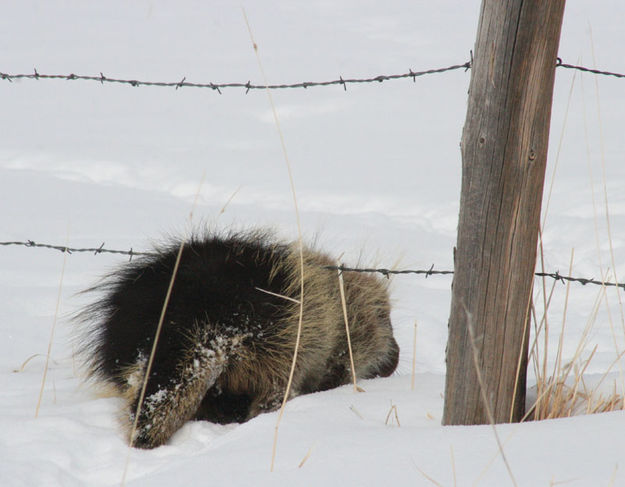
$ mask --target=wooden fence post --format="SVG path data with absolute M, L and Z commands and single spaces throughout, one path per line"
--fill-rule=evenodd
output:
M 536 257 L 537 240 L 547 152 L 554 78 L 565 0 L 483 0 L 472 66 L 467 115 L 462 138 L 462 183 L 458 232 L 454 261 L 455 265 L 447 351 L 447 370 L 443 424 L 483 424 L 489 422 L 477 378 L 468 326 L 472 329 L 485 391 L 495 422 L 519 421 L 524 411 L 529 324 L 528 315 Z

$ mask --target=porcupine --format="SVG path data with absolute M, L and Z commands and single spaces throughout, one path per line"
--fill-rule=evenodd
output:
M 252 231 L 226 235 L 206 234 L 194 237 L 185 243 L 162 325 L 134 435 L 130 438 L 148 360 L 181 242 L 174 240 L 156 249 L 154 254 L 139 258 L 118 268 L 86 292 L 95 292 L 100 297 L 78 315 L 82 326 L 80 350 L 92 379 L 111 386 L 124 399 L 123 422 L 130 445 L 141 448 L 152 448 L 163 444 L 188 420 L 205 420 L 222 424 L 247 421 L 260 413 L 279 409 L 286 388 L 295 346 L 300 310 L 300 258 L 298 245 L 278 242 L 267 232 Z M 304 246 L 304 281 L 303 314 L 298 358 L 294 372 L 290 397 L 337 387 L 350 382 L 352 376 L 337 273 L 324 268 L 336 263 L 325 254 Z M 370 274 L 345 272 L 344 286 L 356 377 L 364 379 L 393 374 L 398 362 L 399 349 L 392 332 L 387 284 L 384 280 Z

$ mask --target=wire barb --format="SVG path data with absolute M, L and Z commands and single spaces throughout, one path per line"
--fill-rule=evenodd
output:
M 103 248 L 105 244 L 105 242 L 103 242 L 99 248 L 95 250 L 94 255 L 98 255 L 96 254 L 101 253 Z

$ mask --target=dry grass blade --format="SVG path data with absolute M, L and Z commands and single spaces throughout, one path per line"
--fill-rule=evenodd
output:
M 487 395 L 479 364 L 479 353 L 475 341 L 473 325 L 473 315 L 465 308 L 465 312 L 467 316 L 467 328 L 469 335 L 472 352 L 473 360 L 483 402 L 491 426 L 503 461 L 513 485 L 516 487 L 517 483 L 513 474 L 505 453 L 495 425 L 494 419 Z
M 549 326 L 547 318 L 547 312 L 551 299 L 552 294 L 550 296 L 549 303 L 546 299 L 546 287 L 545 278 L 543 278 L 543 304 L 545 312 L 543 316 L 545 328 L 544 329 L 544 354 L 542 368 L 542 377 L 546 377 L 547 369 L 547 364 L 549 332 Z M 544 253 L 543 246 L 542 231 L 539 230 L 539 243 L 541 264 L 541 268 L 544 273 Z M 555 287 L 555 282 L 552 288 L 552 293 Z
M 541 288 L 543 304 L 543 315 L 539 323 L 536 314 L 536 309 L 534 303 L 535 299 L 530 299 L 531 314 L 534 320 L 534 339 L 530 351 L 529 357 L 532 361 L 536 378 L 546 377 L 547 358 L 549 327 L 548 314 L 547 312 L 550 306 L 554 293 L 556 285 L 555 281 L 553 282 L 547 299 L 546 281 L 544 275 L 542 278 L 542 288 Z M 540 228 L 538 233 L 539 239 L 539 253 L 542 271 L 544 271 L 544 256 L 542 234 Z M 541 333 L 545 333 L 544 346 L 544 357 L 541 365 L 539 346 L 539 340 Z M 538 397 L 547 397 L 543 390 L 544 382 L 537 379 L 537 393 Z M 534 405 L 536 416 L 540 416 L 543 405 L 540 401 Z
M 415 388 L 416 368 L 416 357 L 417 335 L 417 323 L 416 319 L 414 324 L 413 345 L 413 356 L 412 361 L 411 384 L 411 390 L 413 390 L 413 392 Z
M 593 212 L 593 218 L 595 247 L 602 281 L 606 282 L 608 273 L 604 272 L 604 268 L 602 260 L 602 240 L 599 230 L 599 215 L 597 207 L 597 198 L 595 192 L 589 133 L 588 126 L 589 126 L 585 100 L 584 77 L 581 75 L 580 80 L 584 135 L 589 182 Z M 610 221 L 607 192 L 605 181 L 605 159 L 603 149 L 603 137 L 599 104 L 599 97 L 598 86 L 596 83 L 597 107 L 597 111 L 599 122 L 601 149 L 602 175 L 604 191 L 604 199 L 606 211 L 606 219 L 608 226 L 608 239 L 610 243 L 611 255 L 613 258 L 611 234 L 609 225 Z M 620 354 L 618 340 L 614 327 L 611 310 L 607 291 L 604 296 L 605 304 L 616 353 Z M 625 333 L 625 324 L 619 290 L 617 289 L 623 332 Z M 623 389 L 625 389 L 625 375 L 622 365 L 619 363 L 619 372 Z M 592 32 L 590 29 L 591 41 L 591 46 L 593 49 L 593 61 L 594 59 L 594 45 L 592 41 Z M 612 258 L 612 265 L 615 266 L 614 261 Z
M 364 420 L 364 418 L 362 414 L 352 405 L 350 405 L 349 409 L 362 420 Z
M 165 315 L 169 302 L 185 245 L 188 237 L 185 235 L 180 244 L 179 250 L 175 261 L 165 298 L 161 311 L 155 334 L 151 351 L 145 370 L 134 419 L 130 434 L 130 442 L 120 484 L 122 487 L 125 485 L 130 459 L 130 454 L 137 428 L 139 419 L 145 396 L 148 381 L 152 367 L 164 320 Z M 198 187 L 192 207 L 188 217 L 188 231 L 191 231 L 193 215 L 205 177 L 204 173 Z
M 556 486 L 569 484 L 575 482 L 579 480 L 579 478 L 571 478 L 563 480 L 555 480 L 554 481 L 553 476 L 549 483 L 549 487 L 556 487 Z
M 48 371 L 52 345 L 54 337 L 57 320 L 61 302 L 63 281 L 67 258 L 67 252 L 63 252 L 63 261 L 59 283 L 57 298 L 54 316 L 49 339 L 43 375 L 37 405 L 36 404 L 35 418 L 39 417 L 38 416 L 42 400 L 45 384 Z M 69 229 L 68 232 L 66 244 L 69 244 Z
M 554 366 L 554 371 L 553 375 L 558 374 L 561 369 L 562 354 L 563 348 L 563 343 L 566 321 L 569 300 L 570 288 L 570 281 L 567 281 L 566 288 L 565 299 L 565 303 L 563 313 L 562 324 L 555 365 Z M 569 275 L 573 274 L 572 273 L 574 257 L 574 249 L 571 249 L 571 253 L 569 269 Z
M 555 181 L 556 172 L 559 164 L 561 151 L 565 132 L 568 119 L 568 115 L 575 83 L 577 73 L 574 72 L 571 83 L 564 115 L 564 118 L 555 157 L 555 161 L 544 209 L 543 217 L 542 218 L 541 233 L 543 233 L 546 225 L 547 217 L 549 213 L 549 207 Z
M 14 374 L 15 373 L 20 373 L 24 371 L 27 364 L 33 359 L 37 357 L 43 356 L 45 355 L 37 353 L 32 355 L 26 359 L 18 369 L 13 369 Z
M 225 213 L 226 209 L 235 197 L 242 187 L 240 185 L 231 195 L 227 201 L 226 201 L 221 209 L 218 214 L 218 217 Z
M 482 480 L 488 471 L 492 466 L 497 458 L 501 454 L 498 449 L 490 458 L 488 462 L 484 467 L 477 478 L 476 478 L 472 484 L 475 487 L 479 486 Z M 506 446 L 509 441 L 513 438 L 519 427 L 520 422 L 513 431 L 511 431 L 503 442 L 503 446 Z M 520 421 L 523 422 L 523 419 Z
M 339 288 L 341 301 L 346 332 L 347 342 L 351 368 L 354 392 L 363 392 L 363 390 L 357 386 L 357 382 L 356 371 L 353 356 L 350 333 L 349 322 L 348 318 L 346 300 L 345 296 L 343 275 L 340 269 L 338 271 Z M 340 267 L 343 265 L 339 263 L 338 266 Z
M 428 475 L 415 464 L 414 465 L 415 467 L 422 476 L 427 480 L 438 487 L 443 487 L 442 484 L 441 484 L 434 479 Z
M 606 378 L 612 368 L 618 363 L 620 364 L 620 361 L 623 356 L 625 356 L 625 350 L 618 355 L 617 356 L 607 369 L 601 378 L 595 386 L 592 392 L 595 393 L 601 385 Z M 613 393 L 616 394 L 616 391 Z M 615 386 L 616 388 L 616 383 Z
M 398 410 L 396 405 L 394 405 L 391 401 L 391 406 L 389 411 L 386 417 L 385 424 L 386 425 L 388 425 L 389 419 L 393 416 L 391 416 L 394 412 L 394 416 L 397 423 L 397 426 L 400 427 L 401 425 L 398 416 Z
M 309 449 L 306 454 L 301 461 L 298 466 L 298 468 L 302 468 L 311 455 L 315 445 L 313 444 Z
M 274 431 L 270 471 L 274 469 L 275 460 L 279 427 L 290 392 L 297 359 L 301 335 L 303 317 L 304 295 L 304 270 L 303 241 L 301 224 L 294 181 L 290 162 L 287 151 L 283 133 L 280 124 L 277 112 L 258 50 L 258 46 L 254 38 L 253 33 L 244 8 L 241 8 L 242 12 L 252 45 L 266 89 L 274 120 L 280 140 L 281 146 L 287 169 L 294 206 L 298 235 L 298 246 L 300 265 L 300 303 L 298 324 L 295 347 L 289 376 L 283 400 L 278 415 Z
M 150 356 L 147 364 L 139 397 L 132 427 L 130 434 L 130 443 L 128 452 L 122 477 L 121 486 L 124 487 L 128 469 L 130 456 L 130 449 L 133 445 L 134 438 L 137 430 L 138 422 L 145 397 L 148 379 L 151 371 L 155 354 L 163 324 L 165 314 L 170 298 L 185 243 L 183 239 L 180 245 L 172 274 L 157 327 Z
M 563 313 L 562 325 L 559 339 L 557 352 L 552 377 L 560 377 L 562 373 L 561 363 L 562 359 L 563 344 L 566 321 L 566 317 L 568 308 L 570 285 L 570 281 L 567 281 L 566 288 L 565 301 Z M 547 417 L 553 417 L 554 413 L 563 405 L 563 398 L 561 392 L 564 382 L 562 380 L 556 384 L 556 391 L 554 395 L 552 407 L 547 412 Z M 573 266 L 574 256 L 574 249 L 571 249 L 571 254 L 569 268 L 569 275 L 571 275 Z M 545 348 L 545 357 L 547 356 L 548 352 Z
M 164 303 L 162 307 L 154 339 L 152 348 L 145 372 L 142 386 L 135 414 L 135 418 L 130 436 L 131 446 L 136 432 L 138 422 L 146 391 L 148 379 L 151 371 L 156 350 L 162 329 L 164 318 L 169 302 L 182 255 L 186 241 L 183 240 L 180 245 L 166 294 Z
M 614 468 L 614 470 L 610 479 L 608 486 L 611 487 L 615 485 L 615 481 L 618 468 L 618 464 L 616 464 Z
M 296 304 L 300 304 L 300 300 L 295 299 L 291 297 L 276 293 L 257 287 L 255 287 L 255 289 L 266 294 L 281 298 L 287 300 Z
M 530 292 L 528 296 L 528 302 L 527 302 L 522 339 L 519 351 L 519 355 L 515 377 L 514 391 L 510 407 L 509 423 L 513 423 L 514 412 L 518 390 L 519 390 L 519 383 L 522 374 L 526 374 L 527 367 L 523 368 L 524 358 L 526 358 L 526 341 L 529 337 L 528 330 L 528 325 L 530 321 L 530 310 L 532 302 L 532 297 L 534 286 L 534 281 L 532 281 Z
M 599 90 L 598 78 L 596 74 L 594 77 L 597 108 L 597 114 L 599 133 L 601 160 L 603 188 L 605 211 L 606 224 L 611 262 L 615 281 L 618 282 L 618 276 L 616 272 L 616 263 L 611 228 L 611 223 L 608 198 L 605 154 L 605 145 L 601 112 Z M 619 287 L 617 285 L 616 290 L 622 326 L 625 333 L 625 315 Z M 589 24 L 589 32 L 591 44 L 591 49 L 594 67 L 596 68 L 596 60 L 591 26 Z
M 454 487 L 458 486 L 457 485 L 457 477 L 456 472 L 455 457 L 454 452 L 453 445 L 450 444 L 450 456 L 452 468 L 453 479 L 453 483 Z

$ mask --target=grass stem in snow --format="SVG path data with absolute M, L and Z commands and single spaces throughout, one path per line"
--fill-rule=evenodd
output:
M 57 298 L 54 316 L 49 339 L 41 386 L 35 413 L 35 418 L 38 417 L 42 400 L 46 379 L 48 371 L 52 345 L 61 301 L 63 281 L 65 270 L 68 252 L 63 252 L 63 261 L 59 283 Z M 68 229 L 66 241 L 66 248 L 69 244 L 69 229 Z
M 298 248 L 300 260 L 300 307 L 295 347 L 289 377 L 281 407 L 279 411 L 274 433 L 270 471 L 274 469 L 275 460 L 279 427 L 290 392 L 297 359 L 302 327 L 304 299 L 304 272 L 303 241 L 301 224 L 294 181 L 291 166 L 286 147 L 284 136 L 279 121 L 277 112 L 262 63 L 258 49 L 258 45 L 255 41 L 251 27 L 244 8 L 242 8 L 242 12 L 262 77 L 266 87 L 266 91 L 271 107 L 274 120 L 280 140 L 281 146 L 287 169 L 291 190 L 294 206 L 298 235 Z

